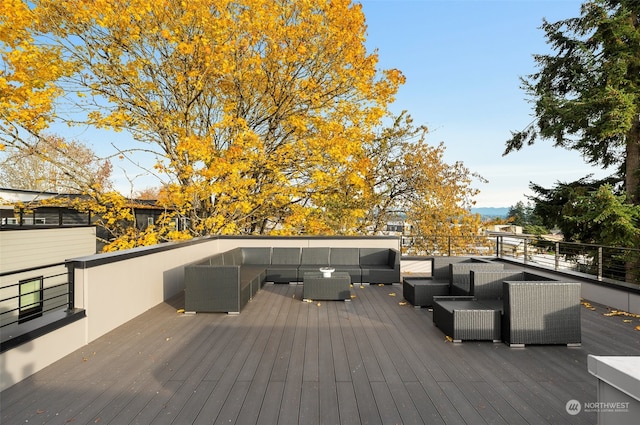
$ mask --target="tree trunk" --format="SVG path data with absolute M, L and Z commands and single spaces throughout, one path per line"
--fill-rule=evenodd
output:
M 628 198 L 628 202 L 634 205 L 640 205 L 640 116 L 639 114 L 628 134 L 626 143 L 625 180 L 626 191 Z M 625 281 L 629 283 L 638 283 L 638 271 L 640 267 L 640 258 L 636 255 L 634 255 L 635 258 L 629 259 L 625 265 Z M 640 240 L 638 240 L 636 245 L 640 245 Z
M 626 192 L 628 196 L 628 202 L 636 205 L 640 204 L 640 127 L 639 116 L 635 121 L 627 136 L 626 146 L 625 179 Z

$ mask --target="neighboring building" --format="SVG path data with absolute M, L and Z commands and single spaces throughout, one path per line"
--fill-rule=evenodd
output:
M 485 227 L 485 233 L 501 233 L 522 234 L 523 232 L 523 227 L 511 224 L 496 224 Z
M 0 230 L 11 229 L 45 228 L 83 226 L 96 226 L 96 242 L 97 250 L 100 251 L 104 243 L 99 241 L 110 240 L 111 234 L 99 225 L 100 217 L 87 212 L 79 211 L 73 207 L 73 201 L 82 199 L 85 195 L 73 194 L 61 194 L 46 192 L 0 188 Z M 130 207 L 133 211 L 134 217 L 134 225 L 137 229 L 142 230 L 157 222 L 166 211 L 164 207 L 158 207 L 155 200 L 130 200 Z
M 25 228 L 12 230 L 4 228 L 0 233 L 0 322 L 3 337 L 9 337 L 21 323 L 40 317 L 43 313 L 66 308 L 68 301 L 68 272 L 64 263 L 67 259 L 96 254 L 96 228 L 92 226 L 55 228 L 33 226 L 29 229 Z

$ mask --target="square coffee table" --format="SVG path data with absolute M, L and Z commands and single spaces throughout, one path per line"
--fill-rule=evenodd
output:
M 351 300 L 351 291 L 350 289 L 351 281 L 349 273 L 345 272 L 333 272 L 330 277 L 324 277 L 321 272 L 306 272 L 303 276 L 303 300 Z

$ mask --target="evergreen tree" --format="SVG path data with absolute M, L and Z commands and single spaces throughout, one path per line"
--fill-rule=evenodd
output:
M 533 55 L 541 71 L 522 79 L 523 87 L 535 105 L 535 121 L 522 131 L 512 133 L 512 138 L 506 142 L 505 154 L 534 143 L 539 138 L 552 140 L 555 146 L 579 151 L 589 163 L 604 166 L 620 166 L 623 170 L 628 202 L 636 204 L 640 202 L 640 121 L 640 3 L 636 0 L 592 0 L 582 4 L 580 17 L 568 19 L 553 23 L 544 20 L 542 27 L 555 54 Z

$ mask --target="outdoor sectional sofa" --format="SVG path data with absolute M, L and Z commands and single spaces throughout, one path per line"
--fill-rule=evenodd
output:
M 317 271 L 322 267 L 332 267 L 337 272 L 348 272 L 352 283 L 375 283 L 390 284 L 400 282 L 400 252 L 394 249 L 382 248 L 307 247 L 241 247 L 206 258 L 185 267 L 185 312 L 219 312 L 238 313 L 266 282 L 281 283 L 301 282 L 305 272 Z
M 431 257 L 431 277 L 414 277 L 410 276 L 403 278 L 403 294 L 405 299 L 416 307 L 432 306 L 433 302 L 433 296 L 454 295 L 469 295 L 469 274 L 471 270 L 494 271 L 504 271 L 504 263 L 492 262 L 489 258 L 473 257 Z
M 581 341 L 580 314 L 580 284 L 573 282 L 562 282 L 536 274 L 522 271 L 507 271 L 497 272 L 470 271 L 470 295 L 462 296 L 434 297 L 433 316 L 433 323 L 456 342 L 464 340 L 482 340 L 503 341 L 513 347 L 529 344 L 556 344 L 579 345 Z

